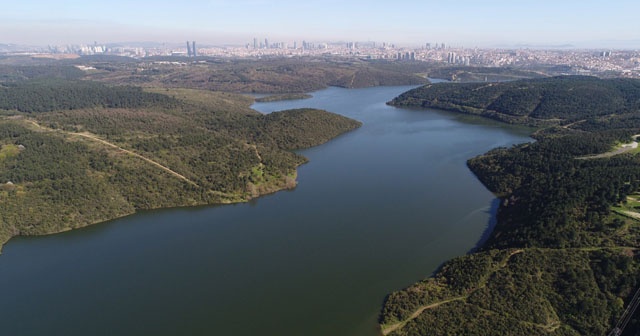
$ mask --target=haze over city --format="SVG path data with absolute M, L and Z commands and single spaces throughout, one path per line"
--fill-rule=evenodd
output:
M 115 0 L 106 2 L 24 0 L 4 4 L 0 16 L 1 43 L 44 45 L 53 44 L 124 42 L 135 41 L 179 42 L 190 38 L 209 44 L 244 44 L 256 37 L 268 36 L 276 40 L 335 40 L 375 41 L 413 45 L 441 41 L 453 45 L 469 47 L 490 47 L 499 46 L 522 47 L 546 47 L 569 46 L 579 48 L 640 48 L 640 24 L 636 16 L 640 9 L 640 2 L 627 0 L 605 2 L 599 1 L 508 1 L 500 0 L 478 1 L 462 0 L 453 2 L 437 1 L 396 1 L 392 2 L 316 0 L 302 2 L 287 0 L 234 0 L 136 1 Z

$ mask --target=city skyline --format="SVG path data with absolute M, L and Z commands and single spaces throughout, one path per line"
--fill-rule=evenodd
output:
M 242 44 L 267 37 L 274 41 L 316 40 L 375 41 L 412 45 L 439 42 L 468 47 L 523 46 L 554 46 L 632 48 L 640 47 L 640 24 L 635 17 L 640 10 L 640 2 L 623 0 L 605 3 L 598 1 L 551 1 L 521 2 L 497 0 L 477 1 L 461 0 L 453 2 L 433 1 L 404 1 L 387 3 L 357 0 L 348 2 L 334 0 L 298 2 L 287 0 L 209 0 L 205 1 L 189 0 L 178 2 L 144 0 L 133 2 L 114 0 L 109 2 L 89 3 L 73 0 L 50 2 L 39 0 L 24 0 L 4 5 L 0 15 L 0 43 L 32 44 L 37 45 L 87 43 L 94 41 L 101 43 L 135 41 L 178 42 L 188 39 L 208 44 Z

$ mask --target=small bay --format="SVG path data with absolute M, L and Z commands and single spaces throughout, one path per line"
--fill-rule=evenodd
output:
M 363 89 L 328 88 L 314 93 L 311 99 L 254 104 L 253 108 L 263 113 L 301 107 L 320 108 L 364 122 L 362 127 L 320 146 L 300 151 L 310 162 L 298 168 L 298 187 L 259 198 L 244 204 L 149 211 L 78 230 L 42 237 L 18 237 L 6 244 L 0 257 L 0 320 L 2 335 L 337 335 L 377 336 L 376 319 L 385 296 L 431 274 L 442 262 L 465 253 L 476 246 L 490 224 L 495 198 L 466 167 L 466 160 L 494 148 L 530 141 L 526 131 L 441 111 L 397 109 L 384 103 L 412 87 L 380 87 Z

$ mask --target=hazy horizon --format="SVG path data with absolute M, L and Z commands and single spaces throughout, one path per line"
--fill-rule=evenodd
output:
M 202 44 L 217 45 L 250 43 L 255 38 L 277 42 L 306 41 L 373 41 L 408 46 L 418 46 L 427 43 L 443 43 L 454 46 L 475 47 L 522 46 L 541 47 L 569 45 L 576 48 L 640 48 L 640 24 L 635 17 L 640 10 L 640 2 L 623 0 L 606 3 L 599 1 L 557 1 L 543 0 L 525 3 L 513 1 L 491 0 L 481 2 L 466 0 L 452 2 L 432 1 L 401 1 L 380 3 L 360 0 L 346 2 L 336 0 L 297 2 L 289 0 L 208 0 L 204 1 L 186 0 L 179 2 L 141 0 L 134 2 L 115 0 L 109 2 L 89 3 L 73 0 L 50 2 L 39 0 L 25 0 L 4 5 L 0 16 L 1 43 L 36 45 L 90 44 L 96 42 L 101 44 L 132 41 L 146 41 L 176 43 L 186 40 L 196 40 Z

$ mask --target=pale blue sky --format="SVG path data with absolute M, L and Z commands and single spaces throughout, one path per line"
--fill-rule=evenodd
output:
M 60 0 L 20 0 L 7 2 L 0 7 L 0 43 L 52 44 L 137 41 L 177 42 L 192 40 L 210 44 L 233 43 L 243 44 L 251 41 L 253 37 L 286 42 L 305 39 L 310 41 L 333 40 L 375 41 L 409 45 L 439 42 L 470 47 L 503 44 L 531 44 L 538 45 L 565 44 L 597 46 L 600 41 L 617 41 L 623 48 L 625 43 L 640 45 L 640 0 L 539 0 L 535 1 L 501 0 L 440 0 L 436 1 L 390 0 L 381 1 L 315 0 L 175 0 L 171 1 L 129 0 L 94 1 Z

